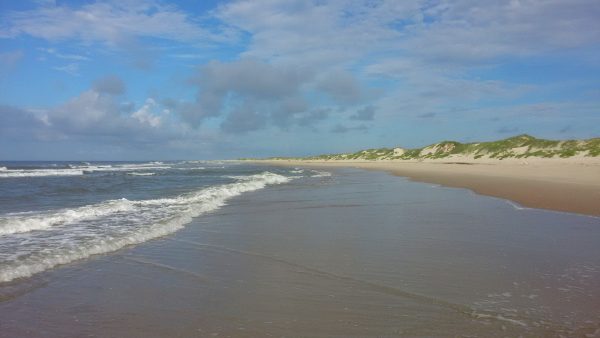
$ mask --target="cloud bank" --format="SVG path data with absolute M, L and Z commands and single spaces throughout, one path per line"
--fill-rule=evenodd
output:
M 444 138 L 465 139 L 521 131 L 548 137 L 590 137 L 598 134 L 600 100 L 597 93 L 600 64 L 597 57 L 600 47 L 600 4 L 595 0 L 429 1 L 234 1 L 215 5 L 188 6 L 184 3 L 134 0 L 121 2 L 51 3 L 8 8 L 1 13 L 0 37 L 7 47 L 0 54 L 0 76 L 6 78 L 0 96 L 3 123 L 0 138 L 16 144 L 26 135 L 31 140 L 81 143 L 90 146 L 108 144 L 135 152 L 147 144 L 161 145 L 162 154 L 169 153 L 168 147 L 180 148 L 182 156 L 201 156 L 205 150 L 234 154 L 238 151 L 281 150 L 267 141 L 270 135 L 286 141 L 288 151 L 313 152 L 349 150 L 336 138 L 345 133 L 356 136 L 347 146 L 418 145 Z M 37 92 L 28 92 L 26 83 L 41 80 Z M 52 90 L 64 100 L 49 100 Z M 478 125 L 477 130 L 464 125 Z

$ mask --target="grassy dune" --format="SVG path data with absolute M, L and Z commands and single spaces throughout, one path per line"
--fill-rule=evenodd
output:
M 586 140 L 552 140 L 540 139 L 524 134 L 500 140 L 488 142 L 464 143 L 453 141 L 445 141 L 422 148 L 406 149 L 398 147 L 394 148 L 383 148 L 363 150 L 353 153 L 329 154 L 300 158 L 306 160 L 392 160 L 396 159 L 403 160 L 436 159 L 461 156 L 476 159 L 526 158 L 530 157 L 547 158 L 566 158 L 577 156 L 595 157 L 600 156 L 600 138 L 594 138 Z M 273 157 L 272 159 L 293 159 L 291 158 Z

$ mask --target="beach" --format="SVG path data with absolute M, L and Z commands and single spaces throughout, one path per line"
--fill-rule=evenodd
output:
M 348 168 L 306 169 L 291 167 L 285 171 L 265 165 L 234 169 L 238 172 L 271 172 L 289 176 L 289 181 L 234 196 L 222 206 L 196 217 L 177 231 L 138 244 L 55 267 L 32 276 L 0 284 L 0 337 L 99 336 L 161 337 L 170 336 L 229 337 L 283 336 L 294 337 L 367 337 L 426 336 L 437 337 L 474 336 L 496 337 L 515 336 L 592 336 L 600 334 L 600 223 L 596 217 L 518 207 L 505 200 L 478 195 L 466 190 L 415 182 L 382 172 Z
M 600 0 L 411 1 L 155 0 L 100 1 L 0 0 L 0 239 L 0 338 L 299 337 L 303 338 L 470 337 L 553 337 L 600 338 L 600 5 Z
M 352 161 L 270 160 L 257 162 L 275 165 L 317 167 L 321 168 L 352 167 L 373 170 L 381 170 L 418 181 L 440 184 L 445 186 L 469 189 L 479 194 L 508 199 L 526 207 L 537 208 L 600 216 L 600 160 L 596 158 L 558 159 L 510 159 L 491 161 L 481 161 L 465 158 L 458 158 L 452 161 L 443 160 L 421 161 Z

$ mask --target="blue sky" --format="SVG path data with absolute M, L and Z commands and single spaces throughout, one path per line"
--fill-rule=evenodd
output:
M 215 159 L 254 156 L 290 156 L 349 151 L 380 146 L 418 147 L 446 139 L 462 141 L 491 140 L 526 133 L 539 137 L 560 139 L 600 137 L 600 3 L 596 0 L 537 0 L 477 1 L 473 0 L 339 1 L 153 1 L 131 0 L 109 1 L 0 1 L 0 160 L 96 160 Z

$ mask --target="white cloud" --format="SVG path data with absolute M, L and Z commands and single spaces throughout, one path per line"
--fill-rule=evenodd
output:
M 394 39 L 400 38 L 403 34 L 387 26 L 399 18 L 411 17 L 418 8 L 419 1 L 401 1 L 357 2 L 335 1 L 324 2 L 310 1 L 237 1 L 220 7 L 216 15 L 227 23 L 250 33 L 252 37 L 249 48 L 243 55 L 262 58 L 280 62 L 301 62 L 307 65 L 329 65 L 355 59 L 374 49 L 386 49 L 385 43 L 393 43 Z
M 79 95 L 58 106 L 44 110 L 39 121 L 50 130 L 70 138 L 96 139 L 101 138 L 141 140 L 149 140 L 158 141 L 162 139 L 176 137 L 183 129 L 177 122 L 168 121 L 164 118 L 169 115 L 169 111 L 161 108 L 159 104 L 153 99 L 149 98 L 137 109 L 130 103 L 119 101 L 124 90 L 122 82 L 115 76 L 102 78 L 95 82 L 93 88 L 85 91 Z
M 275 66 L 302 67 L 316 74 L 302 86 L 320 89 L 340 104 L 376 104 L 382 111 L 381 116 L 400 115 L 415 116 L 434 113 L 440 114 L 469 108 L 486 101 L 510 101 L 538 88 L 531 85 L 510 83 L 490 78 L 476 78 L 469 73 L 475 69 L 492 68 L 510 58 L 520 58 L 583 47 L 596 46 L 600 43 L 600 2 L 593 0 L 549 0 L 477 1 L 473 0 L 437 1 L 416 0 L 412 1 L 357 1 L 236 1 L 222 5 L 215 12 L 216 16 L 228 24 L 249 33 L 250 39 L 246 50 L 240 54 L 264 60 Z M 366 85 L 364 79 L 375 82 L 385 78 L 386 83 L 380 98 L 368 97 L 366 102 L 356 99 L 364 95 Z M 342 75 L 338 69 L 351 70 Z
M 335 69 L 321 76 L 317 84 L 317 88 L 325 92 L 337 102 L 350 104 L 362 102 L 366 95 L 361 85 L 355 77 L 350 72 L 338 69 Z
M 154 115 L 151 111 L 156 108 L 157 104 L 152 98 L 148 98 L 143 106 L 138 110 L 131 114 L 131 117 L 143 124 L 156 128 L 160 127 L 162 120 L 160 116 Z
M 193 126 L 199 126 L 205 119 L 226 115 L 231 108 L 235 107 L 231 118 L 239 122 L 223 124 L 229 130 L 240 130 L 245 126 L 251 126 L 253 130 L 266 125 L 264 121 L 258 122 L 259 118 L 266 119 L 275 114 L 289 115 L 297 112 L 297 107 L 304 107 L 301 96 L 301 89 L 313 76 L 311 72 L 299 67 L 275 65 L 254 59 L 243 59 L 232 62 L 213 61 L 201 67 L 198 73 L 190 81 L 199 87 L 197 101 L 193 103 L 185 102 L 177 104 L 177 109 L 183 120 Z M 243 117 L 251 119 L 252 123 L 241 123 Z M 283 123 L 285 119 L 281 115 L 273 118 Z
M 440 1 L 422 13 L 430 18 L 431 23 L 422 23 L 415 27 L 413 36 L 407 42 L 405 46 L 416 56 L 427 58 L 439 63 L 448 62 L 468 63 L 488 60 L 498 57 L 531 55 L 555 50 L 579 47 L 600 42 L 600 24 L 598 20 L 600 13 L 600 2 L 593 0 L 575 0 L 571 1 L 559 0 L 543 1 L 539 0 L 487 1 L 463 0 L 459 1 Z
M 333 127 L 337 133 L 364 127 L 348 124 L 366 120 L 369 127 L 387 122 L 432 117 L 431 123 L 479 115 L 490 116 L 497 112 L 488 107 L 497 106 L 499 115 L 510 116 L 526 113 L 567 117 L 572 104 L 550 104 L 544 101 L 548 86 L 565 86 L 565 83 L 527 85 L 527 74 L 512 83 L 498 80 L 498 75 L 487 71 L 516 59 L 530 61 L 529 57 L 544 57 L 565 54 L 574 49 L 565 59 L 576 63 L 586 52 L 592 59 L 600 43 L 600 3 L 596 0 L 493 0 L 487 1 L 463 0 L 350 1 L 292 0 L 236 1 L 224 2 L 200 18 L 163 2 L 133 0 L 86 3 L 82 5 L 57 5 L 50 3 L 29 11 L 6 11 L 0 15 L 0 37 L 33 36 L 53 43 L 68 41 L 77 44 L 41 49 L 48 59 L 57 58 L 68 64 L 53 68 L 76 76 L 90 54 L 81 51 L 94 43 L 108 48 L 111 57 L 120 52 L 126 57 L 136 58 L 139 66 L 148 67 L 155 58 L 165 75 L 176 64 L 226 57 L 219 60 L 201 64 L 191 82 L 197 89 L 195 100 L 175 96 L 171 105 L 150 100 L 123 110 L 124 87 L 118 79 L 104 79 L 63 105 L 50 109 L 40 125 L 68 135 L 109 135 L 118 139 L 155 137 L 179 144 L 187 143 L 181 138 L 209 130 L 217 138 L 234 138 L 243 132 L 276 126 L 268 132 L 286 132 L 293 128 Z M 240 30 L 245 38 L 231 49 L 208 50 L 212 43 L 231 42 Z M 23 56 L 18 52 L 0 53 L 0 62 L 15 64 Z M 164 44 L 156 39 L 182 43 Z M 580 108 L 590 117 L 593 110 Z M 588 103 L 598 98 L 591 92 Z M 552 115 L 542 110 L 552 106 Z M 159 59 L 159 53 L 164 53 L 169 57 Z M 587 83 L 582 92 L 594 85 Z M 163 110 L 167 105 L 173 114 Z M 187 124 L 174 122 L 179 118 Z M 510 105 L 517 100 L 521 105 Z
M 54 56 L 58 58 L 77 61 L 88 61 L 91 59 L 87 57 L 82 55 L 74 54 L 62 53 L 58 51 L 54 48 L 39 48 L 37 49 L 41 51 Z
M 238 1 L 222 5 L 215 13 L 220 19 L 251 34 L 250 48 L 242 54 L 280 62 L 297 62 L 325 66 L 340 65 L 340 63 L 361 64 L 377 63 L 379 58 L 402 60 L 418 59 L 434 65 L 457 64 L 468 66 L 475 62 L 486 62 L 499 57 L 531 55 L 562 49 L 574 48 L 600 43 L 600 2 L 593 0 L 521 0 L 506 1 L 444 0 L 432 1 L 417 0 L 407 1 L 348 2 L 344 1 Z
M 126 2 L 101 2 L 86 4 L 79 7 L 72 7 L 65 5 L 47 5 L 31 10 L 6 12 L 3 16 L 4 26 L 0 28 L 0 37 L 14 37 L 23 34 L 52 41 L 58 41 L 71 39 L 89 43 L 99 42 L 109 46 L 120 46 L 125 47 L 129 40 L 138 37 L 150 37 L 185 42 L 212 41 L 222 41 L 224 37 L 200 26 L 194 18 L 173 6 L 161 4 L 155 1 L 141 2 L 124 1 Z

